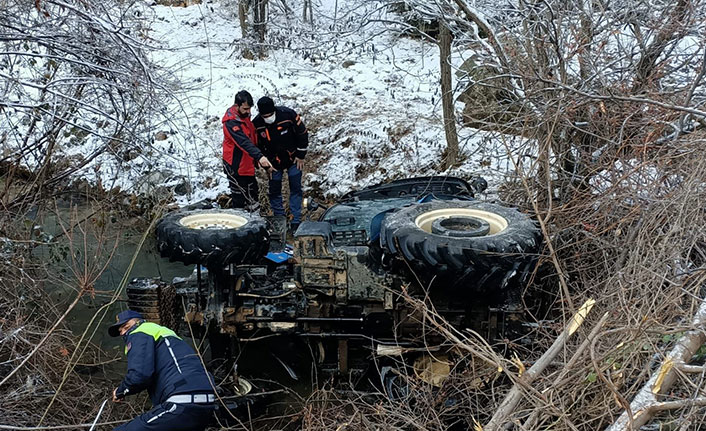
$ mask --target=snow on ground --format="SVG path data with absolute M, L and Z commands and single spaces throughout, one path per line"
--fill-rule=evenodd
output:
M 446 142 L 442 121 L 439 75 L 439 49 L 434 43 L 397 35 L 389 26 L 400 17 L 387 14 L 377 1 L 343 0 L 314 0 L 315 26 L 302 22 L 300 10 L 286 17 L 279 2 L 271 2 L 267 38 L 270 48 L 265 58 L 254 60 L 243 58 L 243 47 L 249 44 L 242 39 L 235 1 L 207 0 L 202 4 L 185 7 L 167 7 L 138 2 L 130 6 L 139 34 L 147 45 L 154 47 L 149 56 L 164 74 L 171 79 L 158 83 L 168 88 L 162 115 L 144 119 L 151 127 L 149 136 L 135 149 L 113 151 L 105 145 L 111 137 L 99 115 L 82 117 L 82 127 L 92 133 L 69 139 L 55 152 L 65 159 L 88 159 L 91 154 L 100 154 L 77 175 L 89 182 L 140 194 L 152 194 L 159 185 L 175 186 L 177 203 L 183 205 L 227 192 L 228 187 L 221 163 L 222 129 L 221 118 L 237 91 L 247 89 L 256 100 L 268 94 L 276 103 L 298 110 L 310 130 L 310 147 L 303 187 L 310 192 L 334 196 L 375 183 L 417 175 L 450 174 L 468 178 L 481 174 L 489 181 L 492 190 L 514 166 L 508 161 L 507 146 L 514 148 L 519 139 L 460 127 L 461 103 L 456 104 L 462 163 L 450 172 L 439 171 Z M 33 81 L 32 67 L 27 66 L 12 72 Z M 33 166 L 42 162 L 29 152 L 23 162 Z M 462 53 L 455 53 L 451 63 L 456 67 L 463 63 Z M 8 130 L 18 128 L 26 132 L 26 124 L 8 124 Z M 29 96 L 17 94 L 18 101 Z M 11 146 L 22 148 L 19 140 Z M 463 85 L 457 85 L 457 96 Z M 158 133 L 167 139 L 157 139 Z
M 169 107 L 169 122 L 154 129 L 167 131 L 168 139 L 154 142 L 154 148 L 129 163 L 116 185 L 145 192 L 138 184 L 148 171 L 159 181 L 159 171 L 174 184 L 182 177 L 192 184 L 192 194 L 177 196 L 180 204 L 214 197 L 228 190 L 220 159 L 222 139 L 221 116 L 232 103 L 234 94 L 241 89 L 247 89 L 256 100 L 265 95 L 273 97 L 276 103 L 291 107 L 301 113 L 310 130 L 310 148 L 304 186 L 331 195 L 340 195 L 352 189 L 395 178 L 438 173 L 445 140 L 441 119 L 438 48 L 434 44 L 396 36 L 379 25 L 360 27 L 356 19 L 369 19 L 368 11 L 346 11 L 344 2 L 340 2 L 336 21 L 332 18 L 334 1 L 318 4 L 316 28 L 335 28 L 329 34 L 307 32 L 304 23 L 292 23 L 294 30 L 288 34 L 282 15 L 272 17 L 270 40 L 289 41 L 290 47 L 270 49 L 267 57 L 259 61 L 241 58 L 240 31 L 236 12 L 216 2 L 186 7 L 151 6 L 146 11 L 152 41 L 161 47 L 152 54 L 157 64 L 170 70 L 182 83 L 174 95 L 179 100 Z M 461 146 L 467 160 L 451 173 L 468 178 L 473 174 L 484 174 L 494 185 L 509 167 L 501 145 L 498 154 L 489 133 L 463 129 Z M 112 184 L 116 169 L 103 168 L 97 172 L 104 184 Z M 457 104 L 459 116 L 463 105 Z
M 137 157 L 104 152 L 80 173 L 87 181 L 138 193 L 151 194 L 156 184 L 180 186 L 187 182 L 192 188 L 176 187 L 179 205 L 212 197 L 227 191 L 227 182 L 221 168 L 221 117 L 241 88 L 250 91 L 256 100 L 266 94 L 299 112 L 310 129 L 310 149 L 303 187 L 312 192 L 335 195 L 378 182 L 416 175 L 449 174 L 469 178 L 480 173 L 489 181 L 491 192 L 508 174 L 514 175 L 513 159 L 532 160 L 521 139 L 460 127 L 461 103 L 455 104 L 462 156 L 460 166 L 446 173 L 439 170 L 445 145 L 440 98 L 438 47 L 433 43 L 396 35 L 390 23 L 400 19 L 387 13 L 376 0 L 314 0 L 315 26 L 301 22 L 301 9 L 286 17 L 281 8 L 284 2 L 271 2 L 267 41 L 270 45 L 267 57 L 252 61 L 241 56 L 247 42 L 242 40 L 235 2 L 207 0 L 202 4 L 188 7 L 151 6 L 137 1 L 131 7 L 146 43 L 156 48 L 149 55 L 171 78 L 169 100 L 165 105 L 162 118 L 146 118 L 152 129 L 148 141 L 161 131 L 167 137 L 142 146 Z M 103 149 L 110 136 L 97 136 L 104 130 L 99 117 L 84 119 L 86 128 L 94 134 L 65 144 L 61 150 L 66 158 L 81 158 Z M 635 38 L 621 31 L 605 49 L 631 51 Z M 7 114 L 6 124 L 0 124 L 0 141 L 4 129 L 26 131 L 26 126 Z M 679 49 L 691 54 L 700 46 L 696 38 L 685 38 Z M 473 52 L 454 53 L 451 63 L 458 68 Z M 37 98 L 30 85 L 15 96 L 20 101 Z M 34 152 L 28 152 L 23 162 L 33 166 L 42 162 Z M 10 145 L 21 149 L 23 133 L 15 133 Z M 41 78 L 30 74 L 23 79 L 30 82 Z M 456 96 L 464 87 L 455 81 Z M 25 66 L 22 70 L 37 72 Z

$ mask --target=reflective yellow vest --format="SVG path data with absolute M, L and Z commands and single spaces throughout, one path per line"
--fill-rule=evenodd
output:
M 144 321 L 129 333 L 136 333 L 140 332 L 152 336 L 156 343 L 160 337 L 175 337 L 181 339 L 175 332 L 168 328 L 162 326 L 155 323 Z M 127 345 L 125 347 L 124 352 L 127 356 L 128 350 Z

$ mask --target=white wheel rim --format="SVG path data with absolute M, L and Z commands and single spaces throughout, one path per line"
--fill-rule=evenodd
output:
M 501 216 L 492 212 L 475 209 L 461 208 L 445 208 L 426 212 L 418 216 L 415 220 L 416 226 L 428 233 L 432 233 L 432 223 L 438 219 L 443 219 L 451 217 L 466 217 L 480 219 L 485 221 L 489 224 L 490 228 L 488 235 L 496 234 L 505 230 L 508 226 L 507 220 Z
M 238 215 L 223 213 L 212 213 L 210 214 L 198 214 L 184 217 L 179 220 L 179 223 L 184 226 L 191 229 L 236 229 L 242 227 L 247 223 L 247 219 Z
M 237 381 L 237 387 L 235 387 L 235 390 L 238 396 L 244 396 L 248 394 L 252 391 L 253 385 L 248 381 L 241 377 L 239 377 Z

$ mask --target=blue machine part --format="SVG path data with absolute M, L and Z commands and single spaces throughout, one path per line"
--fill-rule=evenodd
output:
M 269 260 L 273 262 L 278 264 L 283 263 L 289 260 L 293 255 L 293 246 L 290 244 L 286 244 L 284 251 L 275 253 L 270 251 L 265 257 Z

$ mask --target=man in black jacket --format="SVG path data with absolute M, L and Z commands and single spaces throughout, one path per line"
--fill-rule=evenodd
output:
M 291 230 L 295 231 L 301 221 L 302 190 L 301 185 L 302 170 L 308 147 L 308 132 L 301 118 L 294 110 L 281 106 L 275 106 L 274 101 L 268 97 L 263 97 L 257 101 L 258 114 L 253 121 L 258 138 L 258 146 L 266 157 L 272 164 L 275 170 L 272 174 L 269 184 L 269 199 L 274 215 L 285 215 L 282 198 L 282 182 L 283 172 L 286 171 L 289 179 L 290 193 L 289 207 L 292 213 Z

